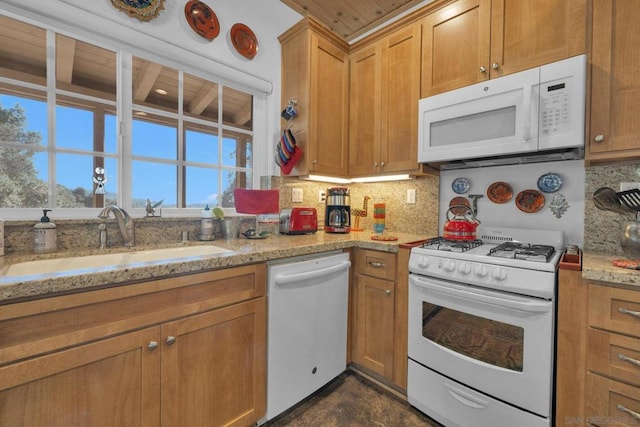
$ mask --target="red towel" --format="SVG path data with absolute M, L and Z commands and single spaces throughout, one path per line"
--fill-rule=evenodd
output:
M 255 214 L 279 213 L 279 190 L 261 190 L 239 189 L 234 189 L 235 208 L 238 213 Z

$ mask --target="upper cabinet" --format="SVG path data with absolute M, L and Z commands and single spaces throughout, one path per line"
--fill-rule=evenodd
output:
M 591 93 L 589 138 L 586 144 L 587 148 L 586 159 L 592 161 L 636 159 L 640 158 L 640 119 L 640 48 L 638 44 L 640 37 L 640 8 L 637 0 L 593 0 L 592 18 Z
M 298 116 L 288 122 L 283 122 L 283 126 L 291 126 L 297 143 L 303 153 L 290 175 L 322 174 L 344 176 L 348 167 L 348 138 L 347 134 L 349 66 L 348 59 L 348 44 L 310 18 L 306 18 L 279 37 L 282 53 L 282 109 L 286 106 L 289 100 L 296 100 Z
M 417 171 L 419 166 L 417 160 L 417 133 L 418 105 L 420 86 L 420 23 L 414 23 L 392 33 L 357 50 L 350 55 L 349 165 L 349 177 L 384 173 Z
M 585 53 L 586 17 L 586 0 L 567 0 L 560 2 L 553 0 L 541 0 L 533 2 L 524 2 L 520 0 L 462 0 L 426 16 L 422 22 L 422 75 L 421 96 L 425 97 L 497 77 L 531 68 L 580 54 Z

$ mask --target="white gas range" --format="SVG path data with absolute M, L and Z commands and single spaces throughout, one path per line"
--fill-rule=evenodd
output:
M 551 426 L 552 406 L 553 361 L 555 334 L 555 300 L 557 267 L 564 244 L 562 231 L 488 227 L 480 227 L 477 241 L 449 241 L 439 238 L 429 240 L 424 245 L 412 249 L 409 264 L 409 353 L 408 397 L 411 404 L 446 426 L 485 426 L 508 425 Z

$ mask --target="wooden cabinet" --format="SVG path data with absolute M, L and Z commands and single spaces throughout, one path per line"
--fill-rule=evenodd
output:
M 421 96 L 425 97 L 486 80 L 585 53 L 586 49 L 586 0 L 569 0 L 561 2 L 550 0 L 527 2 L 519 0 L 462 0 L 426 16 L 422 22 L 422 75 Z
M 338 176 L 346 176 L 348 167 L 348 136 L 347 132 L 348 106 L 348 78 L 349 74 L 348 45 L 338 37 L 310 18 L 306 18 L 279 37 L 282 53 L 282 109 L 292 100 L 297 100 L 298 116 L 290 121 L 281 123 L 286 127 L 291 126 L 297 143 L 303 152 L 302 157 L 290 174 L 294 176 L 313 174 L 322 174 Z
M 586 145 L 586 157 L 588 161 L 601 161 L 635 159 L 640 159 L 640 120 L 640 68 L 638 64 L 640 32 L 640 9 L 636 0 L 593 0 L 592 18 L 591 87 L 590 120 L 589 136 Z
M 349 123 L 349 176 L 353 176 L 417 171 L 419 167 L 417 160 L 417 135 L 418 105 L 420 86 L 420 36 L 421 28 L 419 23 L 413 23 L 394 32 L 359 49 L 350 55 L 350 100 Z
M 587 366 L 585 404 L 585 417 L 593 425 L 637 425 L 640 419 L 640 291 L 590 283 L 588 289 L 588 299 Z
M 406 337 L 407 326 L 406 311 L 408 281 L 400 282 L 401 278 L 407 278 L 406 267 L 408 263 L 409 249 L 403 249 L 397 254 L 357 248 L 355 252 L 355 266 L 352 287 L 352 310 L 354 314 L 352 337 L 352 359 L 355 365 L 402 389 L 406 389 L 407 342 Z M 399 261 L 407 261 L 401 265 Z
M 266 336 L 265 265 L 257 265 L 215 271 L 3 306 L 0 316 L 0 409 L 0 425 L 129 426 L 189 425 L 252 425 L 264 415 L 266 406 Z

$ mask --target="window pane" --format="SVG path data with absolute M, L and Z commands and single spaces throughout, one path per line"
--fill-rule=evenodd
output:
M 117 172 L 115 159 L 99 159 L 99 164 L 103 166 L 105 173 L 99 178 L 106 177 L 103 181 L 105 192 L 105 197 L 94 195 L 95 164 L 93 156 L 60 153 L 56 155 L 56 175 L 57 207 L 62 208 L 85 207 L 101 207 L 107 204 L 115 204 L 117 200 Z
M 104 153 L 110 153 L 115 154 L 117 151 L 117 125 L 116 116 L 112 114 L 105 114 L 104 118 L 105 122 L 104 127 Z
M 2 93 L 12 89 L 12 87 L 0 85 L 0 112 L 3 115 L 0 124 L 3 128 L 0 137 L 0 143 L 5 142 L 15 142 L 23 144 L 35 144 L 47 146 L 47 111 L 46 102 L 35 99 Z M 44 99 L 46 95 L 40 94 Z
M 47 157 L 45 152 L 37 152 L 29 150 L 4 147 L 0 146 L 0 208 L 21 208 L 25 207 L 40 208 L 49 206 L 47 178 Z M 0 133 L 3 126 L 0 122 Z
M 186 207 L 200 207 L 206 204 L 213 206 L 218 205 L 218 181 L 217 170 L 213 169 L 194 167 L 186 167 L 186 193 L 185 197 L 186 201 Z
M 213 130 L 210 132 L 191 130 L 187 130 L 185 140 L 185 160 L 195 162 L 204 162 L 214 164 L 218 164 L 218 143 L 217 130 Z
M 115 101 L 116 91 L 116 53 L 96 46 L 58 34 L 56 38 L 56 87 L 63 90 Z
M 56 145 L 59 147 L 79 149 L 87 151 L 94 151 L 93 130 L 94 125 L 92 112 L 82 109 L 57 105 L 56 110 Z
M 252 96 L 248 94 L 227 87 L 223 87 L 223 120 L 224 124 L 248 130 L 252 129 Z
M 46 31 L 40 28 L 5 17 L 0 15 L 0 76 L 42 85 L 46 85 Z
M 152 163 L 141 161 L 133 161 L 133 167 L 132 187 L 133 201 L 133 207 L 144 207 L 148 198 L 154 202 L 163 200 L 162 207 L 177 207 L 177 165 Z
M 174 69 L 149 61 L 134 56 L 133 61 L 133 103 L 161 109 L 167 111 L 178 112 L 178 71 Z
M 251 167 L 252 161 L 252 147 L 251 138 L 249 135 L 233 134 L 225 132 L 223 136 L 222 165 L 242 168 Z
M 167 159 L 177 159 L 177 122 L 172 119 L 149 115 L 142 119 L 135 116 L 133 120 L 133 130 L 132 147 L 133 155 L 144 156 Z
M 218 84 L 184 73 L 183 110 L 185 116 L 196 117 L 218 123 L 218 103 L 219 97 L 218 90 Z

